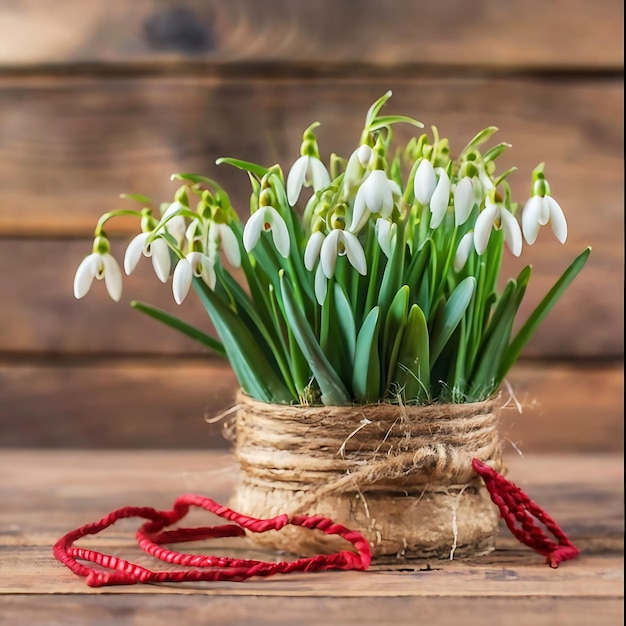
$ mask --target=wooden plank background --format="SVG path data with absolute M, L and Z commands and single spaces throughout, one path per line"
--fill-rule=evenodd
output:
M 73 300 L 71 282 L 77 263 L 90 250 L 90 234 L 100 213 L 122 206 L 118 194 L 127 190 L 167 201 L 175 189 L 168 176 L 175 171 L 196 171 L 222 180 L 243 216 L 250 188 L 244 174 L 213 163 L 221 155 L 286 166 L 297 156 L 302 129 L 317 118 L 322 152 L 348 153 L 357 137 L 367 105 L 390 87 L 395 92 L 389 108 L 437 126 L 458 148 L 483 126 L 498 125 L 500 138 L 514 145 L 501 161 L 521 168 L 512 178 L 513 190 L 523 201 L 532 168 L 543 159 L 554 192 L 568 215 L 570 235 L 566 246 L 558 246 L 546 231 L 520 261 L 507 259 L 506 271 L 515 272 L 523 262 L 534 264 L 534 274 L 521 316 L 522 320 L 572 259 L 587 244 L 595 248 L 587 266 L 536 334 L 510 381 L 525 405 L 523 417 L 507 411 L 503 431 L 531 450 L 621 450 L 623 427 L 623 3 L 615 1 L 485 0 L 481 2 L 389 0 L 385 2 L 340 0 L 206 1 L 0 0 L 0 429 L 0 446 L 193 447 L 226 445 L 217 426 L 209 428 L 201 418 L 229 406 L 236 386 L 230 369 L 187 340 L 130 310 L 127 301 L 137 298 L 177 312 L 168 287 L 160 286 L 145 263 L 126 283 L 122 302 L 114 305 L 98 288 L 80 303 Z M 119 256 L 137 225 L 121 220 L 115 228 L 114 250 Z M 192 322 L 207 324 L 199 303 L 189 300 L 179 312 Z

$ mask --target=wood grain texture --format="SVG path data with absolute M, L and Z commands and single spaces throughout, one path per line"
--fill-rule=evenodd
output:
M 0 368 L 0 447 L 91 448 L 221 448 L 231 445 L 223 436 L 221 423 L 207 424 L 204 417 L 212 418 L 233 406 L 237 385 L 236 380 L 228 365 L 213 361 L 176 360 L 171 363 L 160 361 L 130 361 L 40 365 L 4 363 Z M 511 402 L 501 413 L 500 432 L 506 449 L 513 452 L 513 445 L 524 453 L 564 451 L 623 451 L 623 364 L 600 366 L 551 364 L 521 361 L 510 374 L 511 386 L 524 411 L 520 415 Z
M 317 132 L 323 157 L 335 152 L 346 157 L 355 147 L 368 106 L 390 87 L 394 92 L 388 111 L 415 116 L 429 126 L 435 124 L 458 152 L 477 131 L 492 124 L 501 128 L 497 138 L 514 146 L 500 158 L 502 171 L 513 164 L 521 170 L 510 178 L 515 196 L 524 203 L 528 195 L 531 170 L 542 160 L 554 194 L 565 208 L 570 221 L 570 252 L 587 242 L 601 250 L 622 241 L 623 209 L 623 81 L 494 78 L 387 80 L 294 80 L 282 81 L 199 78 L 119 78 L 99 79 L 66 77 L 62 80 L 24 77 L 0 80 L 0 233 L 15 236 L 43 234 L 61 236 L 91 233 L 102 212 L 128 205 L 117 198 L 121 192 L 143 193 L 158 202 L 170 200 L 177 186 L 168 179 L 172 172 L 193 171 L 218 179 L 232 195 L 234 204 L 242 216 L 248 211 L 249 183 L 245 173 L 213 163 L 219 156 L 234 156 L 268 165 L 279 162 L 286 172 L 298 155 L 302 132 L 314 119 L 323 123 Z M 397 138 L 405 141 L 414 131 L 397 125 Z M 116 226 L 127 233 L 138 227 L 125 220 Z
M 509 459 L 510 476 L 555 517 L 583 552 L 581 558 L 551 571 L 539 556 L 520 545 L 502 528 L 494 554 L 470 561 L 417 562 L 409 568 L 374 567 L 368 572 L 334 572 L 294 575 L 236 583 L 117 587 L 93 590 L 51 558 L 50 545 L 63 533 L 128 502 L 169 509 L 175 496 L 186 491 L 204 493 L 226 502 L 237 475 L 232 457 L 220 453 L 180 452 L 4 451 L 0 459 L 0 541 L 3 547 L 0 574 L 0 623 L 37 625 L 112 624 L 121 619 L 134 624 L 165 625 L 184 614 L 185 623 L 260 624 L 318 624 L 320 614 L 332 624 L 381 624 L 393 614 L 395 623 L 411 623 L 417 610 L 421 618 L 439 624 L 485 624 L 494 618 L 507 624 L 615 624 L 623 601 L 623 464 L 618 456 L 533 456 Z M 88 544 L 154 567 L 154 563 L 131 547 L 135 524 L 130 521 L 115 526 Z M 234 543 L 199 544 L 191 548 L 199 552 L 240 554 L 252 558 L 272 558 L 272 554 L 255 549 L 238 540 Z M 206 514 L 192 512 L 189 524 L 207 524 Z
M 388 0 L 383 7 L 377 1 L 323 0 L 304 4 L 296 0 L 276 0 L 260 3 L 253 0 L 186 0 L 135 0 L 131 3 L 111 3 L 104 0 L 62 0 L 52 12 L 44 1 L 19 0 L 0 4 L 0 64 L 11 67 L 109 63 L 179 63 L 184 60 L 200 60 L 216 64 L 247 63 L 281 64 L 303 62 L 313 65 L 362 64 L 385 67 L 422 64 L 507 67 L 622 67 L 623 5 L 617 0 L 606 0 L 593 4 L 580 0 L 545 2 L 538 0 L 517 0 L 504 3 L 494 0 L 466 3 L 450 0 L 435 2 L 412 2 L 408 0 Z

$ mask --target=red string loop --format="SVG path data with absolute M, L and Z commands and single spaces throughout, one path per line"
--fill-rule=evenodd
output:
M 318 515 L 289 517 L 283 514 L 269 519 L 257 519 L 236 512 L 204 496 L 186 494 L 177 498 L 171 511 L 160 511 L 150 507 L 124 507 L 110 513 L 98 521 L 69 532 L 57 541 L 53 549 L 54 556 L 76 574 L 85 578 L 87 585 L 94 587 L 145 583 L 203 581 L 242 581 L 254 576 L 269 576 L 280 573 L 332 570 L 367 570 L 371 561 L 370 545 L 362 534 Z M 199 554 L 181 553 L 164 548 L 161 544 L 185 542 L 226 537 L 244 537 L 247 531 L 257 533 L 283 529 L 287 524 L 339 536 L 351 544 L 355 549 L 289 561 L 273 562 Z M 479 459 L 472 459 L 473 468 L 482 478 L 491 497 L 509 529 L 518 540 L 546 557 L 547 563 L 555 569 L 562 562 L 575 558 L 579 552 L 555 521 L 520 489 Z M 123 518 L 138 517 L 148 520 L 136 533 L 137 544 L 146 553 L 164 562 L 191 569 L 154 571 L 122 559 L 92 550 L 73 546 L 76 541 L 88 535 L 97 534 Z M 186 516 L 191 506 L 202 508 L 230 522 L 223 525 L 165 530 Z M 551 540 L 536 523 L 535 519 L 542 523 L 558 542 Z
M 254 576 L 268 576 L 281 573 L 329 570 L 366 570 L 371 562 L 371 552 L 368 542 L 359 532 L 351 530 L 322 516 L 296 516 L 290 520 L 286 514 L 269 519 L 258 519 L 240 514 L 206 497 L 190 494 L 178 497 L 171 511 L 161 511 L 148 507 L 124 507 L 112 512 L 97 522 L 85 525 L 68 533 L 58 540 L 53 549 L 54 556 L 76 574 L 86 578 L 87 585 L 94 587 L 143 583 L 228 580 L 242 581 Z M 163 548 L 160 544 L 168 542 L 182 542 L 224 537 L 240 537 L 245 535 L 247 530 L 253 532 L 265 532 L 269 530 L 279 530 L 289 524 L 313 530 L 317 529 L 328 535 L 337 535 L 350 542 L 356 551 L 344 550 L 337 553 L 298 559 L 294 561 L 268 562 L 256 560 L 181 553 Z M 141 526 L 136 535 L 139 547 L 147 553 L 165 562 L 194 569 L 153 571 L 128 561 L 92 550 L 77 547 L 73 544 L 81 538 L 102 531 L 122 518 L 138 517 L 150 520 Z M 233 523 L 211 527 L 163 529 L 178 522 L 188 513 L 190 506 L 199 507 Z M 98 565 L 98 569 L 84 562 Z
M 546 561 L 552 568 L 556 568 L 561 562 L 573 559 L 579 555 L 579 551 L 572 543 L 556 522 L 526 494 L 513 483 L 479 459 L 474 458 L 472 462 L 473 468 L 482 478 L 493 502 L 499 508 L 501 515 L 510 531 L 518 540 L 546 557 Z M 535 519 L 542 523 L 547 530 L 554 536 L 558 543 L 553 542 L 536 523 Z

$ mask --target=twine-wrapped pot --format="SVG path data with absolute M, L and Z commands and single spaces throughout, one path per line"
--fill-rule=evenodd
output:
M 477 457 L 499 470 L 501 466 L 501 451 L 497 428 L 497 400 L 466 404 L 433 405 L 420 407 L 377 404 L 346 407 L 290 406 L 267 404 L 240 394 L 235 420 L 235 453 L 241 468 L 240 480 L 231 502 L 233 508 L 248 515 L 265 518 L 281 514 L 321 514 L 348 527 L 360 530 L 371 544 L 373 558 L 379 562 L 401 561 L 410 559 L 464 557 L 480 555 L 492 551 L 498 528 L 498 514 L 483 485 L 472 469 L 471 459 Z M 307 555 L 344 549 L 344 545 L 319 533 L 289 526 L 281 531 L 254 535 L 254 541 L 265 546 L 292 553 Z

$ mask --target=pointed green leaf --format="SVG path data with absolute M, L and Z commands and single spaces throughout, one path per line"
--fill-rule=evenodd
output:
M 292 332 L 316 379 L 322 393 L 322 400 L 325 405 L 332 405 L 339 406 L 349 404 L 350 398 L 345 386 L 325 356 L 310 326 L 296 300 L 292 288 L 281 270 L 280 275 L 280 285 L 286 316 L 286 320 Z
M 374 131 L 396 123 L 406 123 L 421 128 L 425 127 L 423 123 L 419 121 L 409 117 L 401 115 L 389 115 L 385 116 L 378 116 L 370 126 L 370 131 Z
M 491 126 L 484 129 L 479 132 L 472 138 L 461 152 L 463 154 L 477 147 L 488 140 L 494 133 L 498 131 L 498 128 L 494 126 Z
M 268 169 L 258 164 L 234 158 L 226 157 L 216 159 L 216 164 L 219 165 L 225 163 L 233 166 L 237 168 L 251 173 L 261 178 L 267 173 Z
M 144 205 L 149 207 L 153 205 L 153 201 L 146 196 L 140 194 L 128 193 L 123 193 L 118 196 L 122 199 L 128 199 L 136 201 Z
M 414 304 L 410 309 L 397 358 L 397 365 L 392 380 L 389 381 L 389 385 L 395 384 L 403 395 L 406 402 L 415 402 L 428 398 L 430 382 L 429 334 L 426 319 L 423 312 L 418 305 Z
M 410 288 L 404 284 L 397 292 L 391 304 L 387 313 L 384 325 L 382 348 L 383 354 L 383 370 L 385 377 L 382 382 L 383 386 L 387 386 L 387 381 L 392 377 L 396 367 L 397 358 L 402 338 L 403 331 L 406 325 L 409 305 Z
M 441 316 L 435 323 L 431 337 L 430 356 L 431 363 L 435 363 L 463 316 L 470 302 L 475 289 L 476 281 L 473 276 L 469 276 L 459 283 L 449 298 Z
M 221 342 L 200 330 L 181 320 L 175 316 L 167 312 L 142 302 L 138 301 L 131 301 L 130 305 L 135 309 L 179 331 L 194 340 L 218 353 L 221 356 L 226 356 L 226 352 Z
M 592 249 L 588 247 L 573 261 L 538 305 L 520 329 L 511 343 L 503 359 L 498 372 L 498 380 L 503 380 L 509 370 L 517 360 L 521 352 L 540 324 L 587 262 Z
M 352 384 L 353 390 L 356 398 L 360 403 L 375 402 L 380 396 L 380 363 L 378 347 L 378 338 L 380 323 L 380 309 L 377 305 L 367 315 L 357 336 Z

